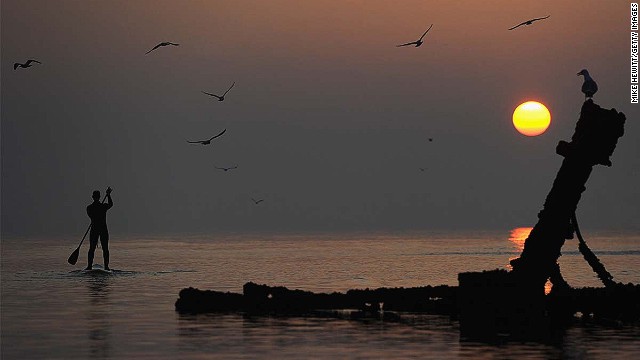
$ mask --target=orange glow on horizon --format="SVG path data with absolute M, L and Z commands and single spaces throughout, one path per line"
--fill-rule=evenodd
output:
M 545 295 L 548 295 L 551 291 L 553 286 L 550 280 L 548 278 L 547 280 L 544 287 Z
M 518 251 L 522 252 L 524 248 L 524 244 L 529 235 L 533 228 L 534 227 L 519 227 L 511 230 L 509 238 L 509 241 L 515 245 Z M 552 288 L 552 284 L 549 279 L 545 282 L 544 290 L 546 295 L 549 294 Z M 511 269 L 510 265 L 508 265 L 508 268 Z
M 534 101 L 528 101 L 521 104 L 514 110 L 513 117 L 513 123 L 516 129 L 521 133 L 527 136 L 536 136 L 545 132 L 550 124 L 551 118 L 549 110 L 541 103 Z
M 531 227 L 519 227 L 511 230 L 510 234 L 509 239 L 516 247 L 520 251 L 524 250 L 524 245 L 525 241 L 533 228 Z

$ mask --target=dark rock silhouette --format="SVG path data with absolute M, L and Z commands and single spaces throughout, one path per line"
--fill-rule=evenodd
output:
M 541 210 L 538 215 L 539 220 L 525 241 L 524 249 L 520 257 L 511 261 L 513 272 L 530 284 L 541 289 L 555 266 L 566 237 L 567 227 L 570 223 L 593 167 L 598 164 L 612 166 L 609 158 L 615 149 L 618 138 L 624 134 L 625 115 L 614 110 L 603 109 L 588 99 L 584 104 L 571 143 L 560 141 L 556 149 L 557 153 L 565 158 Z
M 616 307 L 619 302 L 627 303 L 630 298 L 639 303 L 638 286 L 606 288 L 592 292 L 572 290 L 561 276 L 557 261 L 567 236 L 567 229 L 577 230 L 577 235 L 581 240 L 582 252 L 606 285 L 613 285 L 610 275 L 588 249 L 577 227 L 575 212 L 585 186 L 594 165 L 611 166 L 610 157 L 624 131 L 625 115 L 614 110 L 603 109 L 590 99 L 585 101 L 571 143 L 560 141 L 555 151 L 565 158 L 542 208 L 538 215 L 538 221 L 525 241 L 524 248 L 519 258 L 511 260 L 512 272 L 496 271 L 459 274 L 459 288 L 461 333 L 482 336 L 503 332 L 527 337 L 557 328 L 557 322 L 575 313 L 576 297 L 586 297 L 581 301 L 591 304 L 600 303 L 590 309 L 602 315 L 609 313 L 607 307 Z M 637 317 L 638 311 L 637 306 L 620 310 L 629 318 Z M 548 278 L 553 282 L 552 296 L 545 298 L 544 287 Z M 604 296 L 606 300 L 593 302 L 590 297 Z
M 578 321 L 609 325 L 625 323 L 638 323 L 640 319 L 640 285 L 617 283 L 614 287 L 596 288 L 573 288 L 554 285 L 550 295 L 544 295 L 544 289 L 538 290 L 529 286 L 513 273 L 506 270 L 494 270 L 490 271 L 461 273 L 459 278 L 457 316 L 460 322 L 461 335 L 467 339 L 490 341 L 506 337 L 515 340 L 547 340 L 561 338 L 564 329 L 572 323 Z M 579 313 L 583 314 L 579 320 L 574 316 Z
M 374 314 L 380 312 L 380 305 L 382 302 L 384 311 L 401 311 L 424 312 L 436 314 L 451 314 L 456 312 L 456 287 L 443 285 L 434 287 L 430 286 L 411 288 L 387 288 L 356 290 L 350 290 L 345 293 L 316 293 L 300 290 L 291 290 L 285 287 L 261 285 L 250 282 L 243 285 L 243 294 L 225 293 L 214 291 L 206 291 L 190 288 L 180 291 L 179 298 L 174 305 L 178 312 L 193 313 L 231 311 L 239 311 L 257 314 L 311 314 L 318 310 L 359 309 L 360 316 L 366 313 Z
M 429 286 L 410 288 L 387 288 L 356 290 L 328 294 L 246 283 L 241 294 L 206 291 L 190 288 L 182 290 L 175 304 L 176 311 L 183 313 L 222 312 L 237 311 L 252 314 L 280 314 L 291 315 L 340 316 L 339 309 L 352 309 L 349 319 L 378 319 L 397 322 L 401 317 L 397 312 L 444 314 L 460 320 L 460 328 L 463 339 L 477 339 L 494 341 L 505 334 L 514 339 L 561 339 L 563 330 L 567 324 L 575 320 L 574 315 L 579 312 L 583 314 L 581 321 L 612 322 L 640 322 L 640 285 L 615 283 L 612 276 L 587 246 L 578 227 L 575 212 L 582 193 L 594 165 L 611 166 L 610 157 L 624 131 L 625 116 L 614 109 L 606 110 L 587 99 L 584 104 L 571 142 L 560 141 L 555 151 L 564 159 L 534 227 L 526 241 L 520 257 L 511 261 L 513 271 L 501 270 L 462 273 L 458 275 L 459 286 Z M 566 238 L 572 238 L 574 231 L 579 239 L 581 252 L 606 287 L 573 289 L 563 278 L 557 261 Z M 545 295 L 544 286 L 548 278 L 552 281 L 553 287 L 550 295 Z
M 513 290 L 520 288 L 516 277 L 511 276 L 507 270 L 495 270 L 478 273 L 459 273 L 460 287 L 443 285 L 408 288 L 387 288 L 350 290 L 345 293 L 316 293 L 300 290 L 291 290 L 285 287 L 262 285 L 249 282 L 244 285 L 242 294 L 189 288 L 182 289 L 175 304 L 176 312 L 187 314 L 226 312 L 239 312 L 255 315 L 299 315 L 343 318 L 347 309 L 346 317 L 350 319 L 380 319 L 386 321 L 399 321 L 402 317 L 401 312 L 447 315 L 454 319 L 460 318 L 462 334 L 473 337 L 476 323 L 482 336 L 492 339 L 500 332 L 509 331 L 512 336 L 515 328 L 522 337 L 531 338 L 532 334 L 540 335 L 541 323 L 545 331 L 553 324 L 564 324 L 573 319 L 573 314 L 580 312 L 584 315 L 581 321 L 607 322 L 620 321 L 631 322 L 640 320 L 640 285 L 619 285 L 615 288 L 595 288 L 569 289 L 560 295 L 553 292 L 547 296 L 540 296 L 540 302 L 513 302 Z M 557 330 L 561 331 L 562 326 L 557 326 Z M 611 306 L 613 300 L 617 305 Z

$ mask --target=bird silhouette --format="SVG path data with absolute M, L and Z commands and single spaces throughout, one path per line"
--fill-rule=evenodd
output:
M 233 82 L 233 84 L 220 96 L 210 93 L 202 91 L 202 93 L 203 93 L 210 96 L 218 98 L 218 101 L 224 101 L 225 97 L 225 96 L 231 89 L 235 84 L 235 82 Z
M 584 69 L 577 73 L 578 76 L 583 75 L 584 77 L 584 81 L 582 85 L 581 91 L 585 94 L 585 100 L 588 98 L 592 98 L 594 94 L 598 91 L 598 87 L 595 81 L 590 77 L 589 72 L 585 69 Z
M 15 70 L 19 67 L 23 68 L 27 68 L 33 66 L 33 63 L 43 64 L 42 63 L 38 61 L 33 59 L 29 59 L 24 63 L 14 63 L 14 70 Z
M 423 41 L 422 40 L 429 30 L 432 28 L 433 24 L 431 24 L 431 25 L 423 34 L 418 40 L 411 42 L 399 45 L 396 45 L 396 47 L 401 47 L 411 45 L 415 45 L 415 47 L 418 47 L 422 45 L 423 43 Z
M 264 201 L 264 199 L 259 199 L 257 200 L 253 198 L 250 199 L 257 205 L 258 203 L 259 205 L 259 203 Z
M 196 144 L 209 145 L 213 139 L 214 139 L 222 135 L 226 132 L 226 130 L 225 128 L 222 132 L 217 135 L 214 136 L 207 140 L 191 141 L 187 140 L 188 143 Z
M 551 16 L 549 15 L 545 17 L 531 19 L 523 22 L 513 27 L 508 29 L 508 30 L 512 30 L 517 28 L 523 25 L 531 25 L 533 22 L 545 19 L 546 19 Z
M 423 172 L 428 168 L 424 168 L 420 167 L 420 169 L 419 167 L 420 171 L 424 171 Z
M 239 166 L 227 167 L 229 168 L 225 167 L 221 167 L 213 166 L 217 169 L 222 170 L 226 172 L 230 170 L 237 169 L 238 167 Z
M 174 46 L 179 46 L 179 44 L 170 42 L 164 42 L 160 43 L 147 52 L 145 53 L 148 54 L 156 49 L 160 47 L 171 45 Z

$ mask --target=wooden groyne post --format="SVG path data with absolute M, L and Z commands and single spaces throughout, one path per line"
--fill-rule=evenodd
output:
M 519 257 L 511 261 L 512 271 L 489 271 L 478 273 L 459 273 L 459 298 L 461 330 L 470 332 L 513 331 L 514 329 L 531 330 L 538 328 L 545 317 L 544 296 L 544 285 L 548 279 L 559 273 L 557 261 L 561 253 L 561 249 L 570 230 L 571 221 L 594 165 L 611 166 L 610 157 L 624 131 L 625 115 L 613 109 L 609 110 L 601 108 L 590 99 L 584 102 L 571 142 L 560 141 L 555 152 L 564 157 L 563 161 L 542 209 L 538 215 L 538 220 L 525 242 L 524 249 Z

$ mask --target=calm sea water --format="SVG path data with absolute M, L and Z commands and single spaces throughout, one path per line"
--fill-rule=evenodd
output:
M 86 265 L 86 246 L 76 266 L 67 265 L 66 260 L 78 239 L 3 239 L 1 250 L 1 359 L 186 359 L 233 358 L 488 358 L 585 358 L 602 359 L 635 357 L 640 350 L 640 326 L 609 327 L 582 325 L 569 328 L 562 342 L 555 344 L 525 343 L 484 344 L 460 340 L 458 324 L 447 317 L 406 314 L 402 323 L 295 317 L 249 317 L 238 314 L 180 315 L 173 310 L 179 290 L 186 287 L 240 292 L 246 281 L 324 292 L 388 286 L 457 285 L 458 272 L 507 268 L 508 259 L 519 255 L 527 229 L 516 229 L 500 233 L 425 233 L 274 235 L 209 235 L 174 237 L 111 237 L 111 267 L 117 270 L 110 275 L 91 274 L 80 270 Z M 617 281 L 640 283 L 640 234 L 603 234 L 585 234 L 587 241 Z M 563 275 L 573 286 L 601 286 L 578 252 L 576 241 L 567 241 L 560 261 Z M 97 263 L 102 263 L 99 249 L 96 255 Z

